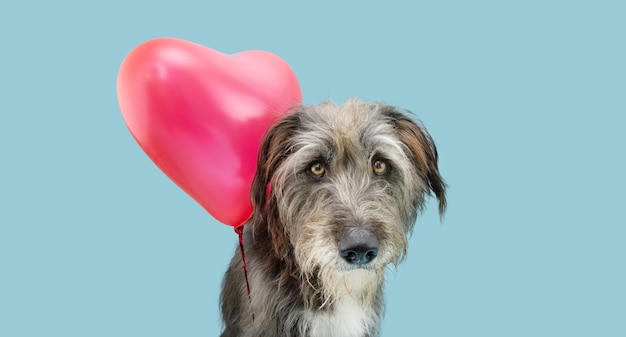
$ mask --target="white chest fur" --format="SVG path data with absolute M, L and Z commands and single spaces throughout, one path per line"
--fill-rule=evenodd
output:
M 378 322 L 378 318 L 375 312 L 370 308 L 363 308 L 351 296 L 342 296 L 333 303 L 333 310 L 329 312 L 322 311 L 310 312 L 305 315 L 308 327 L 308 332 L 307 336 L 312 337 L 360 337 L 364 336 L 366 332 L 372 332 L 377 329 Z

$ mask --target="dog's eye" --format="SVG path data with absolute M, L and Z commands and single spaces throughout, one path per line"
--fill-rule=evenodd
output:
M 324 164 L 320 162 L 314 162 L 310 167 L 310 172 L 313 176 L 317 177 L 321 177 L 325 174 L 326 168 L 325 164 Z
M 380 159 L 377 159 L 372 162 L 372 169 L 375 174 L 381 176 L 386 174 L 388 170 L 388 165 L 385 161 Z

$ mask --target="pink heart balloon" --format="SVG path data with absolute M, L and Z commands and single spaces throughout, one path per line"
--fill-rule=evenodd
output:
M 265 132 L 279 117 L 301 102 L 301 91 L 296 76 L 286 62 L 275 55 L 264 51 L 247 51 L 229 55 L 180 39 L 162 38 L 149 41 L 135 48 L 123 61 L 118 74 L 117 93 L 122 115 L 131 133 L 143 150 L 162 171 L 220 222 L 233 226 L 241 226 L 251 213 L 249 191 L 256 168 L 257 152 Z

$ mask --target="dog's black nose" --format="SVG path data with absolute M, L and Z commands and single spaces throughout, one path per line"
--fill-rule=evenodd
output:
M 339 243 L 339 251 L 342 258 L 350 264 L 359 265 L 367 264 L 368 263 L 375 259 L 378 254 L 379 246 L 379 242 L 375 235 L 371 231 L 363 229 L 355 229 L 348 232 Z

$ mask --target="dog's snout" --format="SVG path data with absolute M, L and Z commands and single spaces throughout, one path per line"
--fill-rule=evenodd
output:
M 375 259 L 378 254 L 380 244 L 376 236 L 371 231 L 363 229 L 356 229 L 346 233 L 342 240 L 339 243 L 339 248 L 340 254 L 344 260 L 350 264 L 357 265 L 361 265 L 366 264 Z

